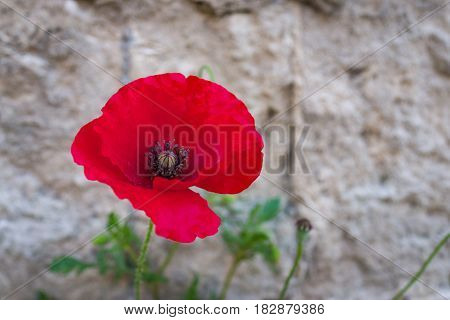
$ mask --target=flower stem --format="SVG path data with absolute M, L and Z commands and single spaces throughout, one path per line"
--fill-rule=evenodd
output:
M 279 300 L 281 300 L 285 299 L 285 297 L 290 281 L 299 265 L 302 257 L 303 249 L 303 241 L 298 241 L 297 244 L 297 249 L 295 259 L 290 271 L 286 279 L 285 279 L 283 287 L 279 295 Z
M 149 223 L 145 239 L 141 247 L 140 252 L 137 263 L 135 274 L 134 284 L 135 290 L 135 299 L 140 301 L 141 297 L 141 287 L 142 275 L 143 273 L 146 260 L 146 257 L 150 240 L 151 235 L 153 230 L 153 226 L 154 226 L 151 220 L 149 218 Z
M 157 272 L 162 276 L 172 260 L 173 257 L 179 246 L 178 243 L 172 243 L 170 247 L 167 254 L 160 267 Z M 154 299 L 158 299 L 160 298 L 159 293 L 159 283 L 155 282 L 152 289 L 152 294 Z
M 172 243 L 170 247 L 168 252 L 159 270 L 160 273 L 163 274 L 172 260 L 173 257 L 179 246 L 178 243 Z
M 448 233 L 436 246 L 433 250 L 432 252 L 424 262 L 420 268 L 415 275 L 413 275 L 406 285 L 396 293 L 392 299 L 394 300 L 398 300 L 403 299 L 404 295 L 411 287 L 420 277 L 426 269 L 433 259 L 444 245 L 450 238 L 450 233 Z
M 233 260 L 227 272 L 222 289 L 218 298 L 222 300 L 225 299 L 232 280 L 239 265 L 241 261 L 241 260 L 237 254 L 233 259 Z
M 214 82 L 215 80 L 214 74 L 211 67 L 207 65 L 203 65 L 199 70 L 197 74 L 198 74 L 198 77 L 202 78 L 204 72 L 208 73 L 209 79 Z

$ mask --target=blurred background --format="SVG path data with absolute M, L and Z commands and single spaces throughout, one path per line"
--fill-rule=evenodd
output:
M 306 216 L 314 226 L 306 249 L 301 273 L 293 279 L 289 297 L 297 299 L 387 299 L 416 271 L 435 245 L 450 228 L 450 7 L 442 0 L 181 0 L 83 0 L 16 1 L 0 0 L 0 296 L 19 299 L 34 298 L 39 288 L 60 299 L 132 298 L 132 289 L 128 282 L 115 282 L 101 277 L 93 270 L 83 274 L 64 277 L 44 271 L 54 256 L 67 254 L 84 245 L 74 256 L 89 258 L 93 248 L 85 243 L 103 229 L 108 211 L 115 210 L 121 217 L 133 212 L 129 204 L 116 198 L 108 187 L 85 179 L 82 170 L 71 161 L 70 146 L 77 131 L 85 123 L 98 116 L 105 102 L 123 83 L 139 77 L 168 72 L 195 74 L 203 64 L 211 65 L 217 81 L 245 102 L 261 127 L 269 121 L 282 127 L 310 128 L 302 148 L 309 170 L 296 170 L 293 175 L 266 173 L 242 197 L 261 202 L 269 196 L 281 196 L 285 208 L 271 227 L 282 254 L 277 273 L 273 273 L 259 258 L 243 264 L 230 288 L 229 298 L 242 299 L 275 298 L 295 254 L 295 219 Z M 200 292 L 220 286 L 229 260 L 220 236 L 181 246 L 167 272 L 172 282 L 161 292 L 164 298 L 175 298 L 196 272 L 201 274 Z M 450 296 L 450 252 L 448 244 L 434 260 L 420 282 L 408 294 L 409 298 L 438 299 Z M 296 147 L 291 143 L 271 147 L 265 161 L 285 157 Z M 160 259 L 167 248 L 167 241 L 155 237 L 150 249 L 153 259 Z M 132 214 L 137 233 L 143 236 L 146 219 L 141 211 Z

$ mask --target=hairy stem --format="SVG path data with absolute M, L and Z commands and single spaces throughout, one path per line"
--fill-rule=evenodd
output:
M 149 245 L 151 235 L 153 230 L 153 226 L 154 226 L 151 220 L 149 218 L 149 223 L 146 235 L 143 243 L 141 247 L 140 252 L 137 263 L 135 274 L 134 284 L 135 294 L 135 299 L 140 301 L 141 297 L 141 286 L 142 276 L 144 269 L 146 261 L 146 257 Z
M 198 77 L 202 78 L 204 72 L 208 73 L 209 79 L 214 82 L 215 80 L 214 74 L 211 67 L 207 65 L 202 65 L 198 72 Z
M 291 280 L 300 263 L 302 257 L 303 249 L 303 241 L 298 241 L 296 254 L 293 265 L 292 266 L 289 273 L 284 282 L 283 288 L 280 292 L 279 296 L 279 300 L 281 300 L 285 299 L 285 296 L 289 286 Z
M 434 258 L 440 250 L 450 238 L 450 233 L 448 233 L 436 246 L 417 272 L 411 278 L 405 286 L 396 293 L 392 299 L 394 300 L 398 300 L 403 299 L 404 295 L 411 287 L 420 277 Z
M 224 299 L 225 299 L 233 278 L 238 267 L 241 261 L 241 260 L 237 254 L 233 259 L 233 260 L 227 272 L 223 285 L 222 289 L 219 295 L 219 299 L 223 300 Z

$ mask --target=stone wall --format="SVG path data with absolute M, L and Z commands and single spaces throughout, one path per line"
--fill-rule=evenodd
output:
M 73 164 L 69 150 L 74 136 L 81 125 L 99 115 L 104 102 L 125 82 L 142 76 L 173 71 L 194 75 L 201 65 L 208 64 L 215 70 L 216 80 L 246 102 L 261 127 L 269 121 L 275 124 L 311 128 L 302 149 L 310 172 L 297 170 L 292 176 L 266 173 L 245 193 L 249 198 L 262 199 L 262 192 L 282 196 L 288 208 L 275 226 L 276 238 L 282 249 L 280 269 L 275 276 L 259 260 L 242 266 L 230 291 L 230 298 L 274 298 L 294 253 L 292 221 L 297 215 L 307 216 L 315 226 L 307 250 L 302 274 L 294 279 L 290 297 L 310 299 L 389 298 L 408 278 L 407 272 L 415 272 L 431 249 L 450 228 L 450 6 L 440 7 L 446 1 L 430 0 L 348 0 L 286 1 L 201 0 L 183 1 L 120 0 L 49 1 L 1 0 L 0 10 L 0 296 L 12 298 L 33 298 L 37 289 L 43 289 L 56 297 L 70 299 L 103 298 L 131 298 L 133 293 L 127 284 L 98 279 L 95 272 L 65 278 L 42 272 L 53 256 L 66 254 L 83 245 L 75 255 L 84 258 L 92 253 L 86 242 L 103 228 L 106 213 L 113 209 L 124 215 L 132 212 L 130 205 L 115 198 L 108 187 L 85 179 L 81 168 Z M 203 274 L 201 288 L 204 292 L 219 285 L 229 261 L 218 236 L 182 248 L 168 271 L 173 282 L 164 297 L 176 297 L 195 272 Z M 431 265 L 420 282 L 409 293 L 410 298 L 450 298 L 450 253 L 448 245 Z M 281 145 L 266 150 L 266 161 L 286 154 L 289 148 Z M 159 239 L 152 244 L 153 258 L 158 259 L 164 251 L 167 241 Z M 145 219 L 142 213 L 133 213 L 137 228 Z

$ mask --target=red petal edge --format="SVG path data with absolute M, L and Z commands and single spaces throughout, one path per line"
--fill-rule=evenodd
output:
M 220 224 L 220 219 L 208 206 L 207 202 L 198 194 L 188 189 L 181 191 L 175 191 L 148 189 L 131 184 L 118 168 L 100 154 L 100 146 L 101 142 L 95 129 L 98 119 L 96 119 L 81 128 L 75 138 L 71 150 L 75 163 L 84 166 L 85 176 L 90 180 L 95 180 L 109 185 L 120 199 L 128 199 L 136 210 L 144 210 L 146 215 L 150 217 L 155 224 L 155 230 L 158 235 L 174 241 L 186 243 L 194 241 L 197 237 L 202 238 L 216 234 Z M 175 185 L 178 180 L 174 180 Z

